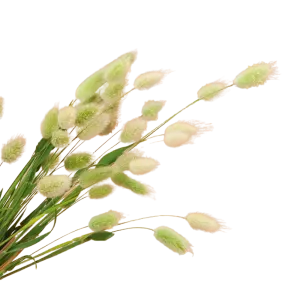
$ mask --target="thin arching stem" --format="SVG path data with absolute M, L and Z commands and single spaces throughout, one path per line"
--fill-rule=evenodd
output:
M 125 230 L 130 229 L 145 229 L 150 230 L 154 232 L 154 230 L 150 228 L 144 227 L 128 227 L 130 228 L 126 228 L 113 231 L 111 232 L 116 232 Z
M 131 222 L 140 220 L 145 219 L 157 217 L 162 217 L 166 216 L 171 217 L 175 217 L 185 219 L 185 218 L 181 216 L 169 215 L 157 215 L 153 216 L 150 216 L 141 218 L 128 221 L 117 224 L 118 225 L 116 226 L 121 225 Z
M 94 154 L 95 153 L 103 146 L 111 139 L 117 134 L 121 131 L 121 129 L 119 130 L 115 133 L 101 145 L 92 153 Z

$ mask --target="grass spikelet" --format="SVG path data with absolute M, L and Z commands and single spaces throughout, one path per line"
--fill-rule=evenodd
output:
M 62 130 L 61 129 L 54 131 L 52 134 L 51 142 L 54 147 L 61 148 L 66 146 L 67 145 L 68 145 L 70 139 L 69 138 L 68 132 L 66 130 Z
M 157 161 L 151 158 L 143 157 L 139 158 L 137 158 L 130 161 L 129 166 L 129 168 L 130 172 L 136 175 L 142 175 L 150 172 L 157 168 L 157 167 L 159 164 Z
M 205 85 L 200 88 L 197 94 L 198 98 L 201 99 L 208 101 L 210 101 L 217 98 L 217 96 L 220 96 L 227 84 L 225 82 L 221 81 L 216 81 Z
M 134 87 L 139 90 L 146 90 L 151 88 L 161 83 L 166 74 L 170 73 L 168 72 L 170 71 L 165 71 L 159 70 L 161 71 L 151 71 L 141 74 L 135 79 L 134 83 Z
M 91 163 L 93 158 L 91 154 L 86 152 L 81 152 L 79 153 L 75 153 L 70 155 L 65 159 L 64 164 L 66 170 L 71 171 L 75 171 L 86 167 Z
M 147 126 L 147 121 L 140 117 L 139 117 L 127 122 L 124 127 L 120 137 L 121 142 L 126 143 L 135 142 L 139 140 L 142 136 L 142 133 L 146 130 Z
M 101 113 L 103 111 L 103 107 L 102 107 L 97 104 L 93 103 L 88 103 L 90 104 L 81 104 L 76 107 L 76 116 L 75 125 L 81 127 L 85 125 L 90 121 L 97 115 Z
M 142 152 L 137 150 L 132 150 L 134 151 L 125 152 L 120 156 L 118 158 L 113 166 L 114 169 L 116 173 L 122 172 L 128 170 L 129 170 L 129 166 L 131 161 L 138 158 L 142 156 L 143 154 Z
M 105 103 L 111 105 L 116 103 L 121 99 L 123 92 L 124 86 L 125 88 L 126 82 L 124 81 L 120 82 L 110 82 L 106 87 L 100 94 L 101 97 Z
M 22 154 L 24 152 L 24 148 L 26 143 L 25 137 L 24 139 L 22 136 L 18 136 L 14 138 L 11 138 L 7 143 L 3 145 L 2 150 L 2 161 L 8 163 L 12 163 L 16 161 Z
M 113 227 L 117 225 L 122 218 L 124 218 L 123 214 L 122 213 L 110 210 L 108 212 L 92 217 L 90 221 L 89 220 L 89 225 L 88 225 L 91 230 L 97 232 L 102 231 L 113 228 Z
M 104 136 L 110 134 L 115 129 L 118 124 L 119 116 L 119 105 L 116 105 L 111 109 L 107 111 L 108 115 L 109 113 L 110 121 L 108 125 L 104 130 L 99 133 L 100 136 Z
M 39 181 L 37 187 L 39 192 L 44 196 L 48 198 L 52 198 L 57 197 L 62 195 L 70 189 L 71 185 L 71 180 L 68 176 L 64 175 L 51 175 L 43 178 Z
M 41 124 L 41 131 L 43 138 L 48 139 L 52 137 L 52 133 L 57 130 L 59 129 L 58 120 L 58 106 L 57 108 L 56 106 L 51 109 L 48 112 L 45 116 L 44 119 Z
M 160 101 L 148 100 L 144 105 L 142 109 L 142 115 L 144 120 L 149 121 L 153 121 L 158 119 L 158 114 L 165 104 L 166 101 Z
M 89 195 L 90 199 L 101 199 L 106 197 L 112 193 L 113 191 L 113 186 L 108 184 L 104 184 L 104 185 L 95 186 L 90 189 L 89 191 Z
M 58 117 L 58 123 L 60 128 L 63 129 L 67 129 L 71 128 L 75 126 L 76 114 L 76 109 L 70 105 L 59 110 Z
M 103 180 L 107 179 L 111 176 L 112 172 L 112 168 L 110 167 L 101 167 L 97 168 L 85 171 L 79 176 L 79 183 L 81 187 L 86 188 L 98 183 Z
M 4 101 L 3 97 L 0 97 L 0 120 L 2 118 L 3 114 Z

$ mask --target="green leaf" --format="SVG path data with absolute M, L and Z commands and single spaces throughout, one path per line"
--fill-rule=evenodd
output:
M 130 146 L 124 146 L 126 147 L 119 148 L 109 153 L 102 157 L 98 163 L 97 163 L 96 167 L 107 166 L 111 165 L 113 163 L 117 160 L 117 158 L 123 154 L 125 150 L 131 147 L 132 147 L 133 144 L 128 145 Z
M 7 253 L 14 252 L 18 250 L 19 250 L 30 247 L 31 246 L 39 242 L 48 236 L 51 232 L 49 232 L 47 233 L 42 235 L 36 238 L 23 243 L 18 244 L 11 248 Z
M 5 268 L 5 272 L 13 270 L 16 266 L 18 266 L 25 258 L 26 260 L 26 258 L 34 261 L 36 269 L 37 269 L 37 267 L 36 260 L 30 255 L 25 255 L 23 256 L 9 264 L 7 268 Z
M 109 239 L 113 236 L 114 236 L 114 233 L 106 231 L 102 231 L 100 232 L 96 232 L 92 233 L 89 237 L 91 240 L 98 241 L 105 241 Z
M 34 149 L 35 153 L 38 153 L 42 151 L 49 140 L 45 139 L 40 139 L 36 145 Z
M 55 228 L 55 227 L 57 220 L 57 214 L 55 210 L 54 222 L 52 228 L 47 232 L 35 238 L 25 242 L 17 245 L 14 247 L 9 251 L 6 252 L 8 253 L 17 252 L 17 251 L 28 248 L 37 244 L 48 237 L 53 231 Z M 42 225 L 37 227 L 38 231 L 38 234 L 44 230 L 46 228 Z M 32 235 L 32 232 L 29 232 L 29 234 L 31 233 Z

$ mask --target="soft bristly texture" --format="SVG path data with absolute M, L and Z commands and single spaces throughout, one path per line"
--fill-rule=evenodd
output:
M 85 125 L 94 118 L 98 115 L 103 111 L 103 106 L 100 105 L 95 103 L 90 103 L 86 104 L 81 104 L 77 106 L 76 107 L 76 116 L 75 125 L 81 127 Z
M 166 74 L 167 74 L 171 71 L 165 71 L 159 70 L 161 71 L 151 71 L 141 74 L 135 79 L 134 83 L 134 87 L 139 90 L 144 90 L 149 89 L 161 83 Z
M 147 123 L 143 118 L 139 117 L 127 122 L 124 127 L 120 137 L 121 142 L 126 143 L 135 142 L 139 140 L 142 136 L 142 133 L 146 130 L 147 126 Z
M 3 97 L 0 97 L 0 120 L 2 118 L 3 114 L 4 101 Z
M 129 166 L 129 168 L 130 172 L 136 175 L 142 175 L 150 172 L 157 168 L 157 167 L 159 164 L 157 161 L 151 158 L 143 157 L 139 158 L 137 158 L 130 161 Z
M 53 132 L 59 129 L 58 120 L 58 107 L 55 106 L 54 108 L 50 109 L 46 115 L 45 115 L 44 119 L 41 124 L 41 131 L 43 138 L 48 139 L 52 137 Z
M 149 121 L 154 121 L 158 119 L 158 114 L 165 104 L 166 101 L 162 101 L 148 100 L 144 105 L 142 109 L 142 115 L 144 120 Z
M 67 131 L 59 129 L 60 130 L 57 130 L 52 133 L 51 142 L 54 147 L 61 148 L 67 146 L 69 143 L 69 136 Z
M 210 101 L 217 98 L 217 96 L 220 96 L 226 86 L 226 83 L 222 81 L 217 81 L 205 85 L 200 88 L 197 94 L 198 98 L 206 101 Z
M 89 198 L 92 199 L 101 199 L 106 197 L 112 193 L 113 191 L 113 186 L 108 184 L 105 184 L 101 185 L 92 187 L 89 191 Z
M 71 128 L 75 126 L 76 114 L 76 109 L 70 105 L 59 110 L 58 117 L 58 121 L 59 127 L 63 129 L 67 129 Z
M 165 226 L 159 225 L 161 226 L 156 226 L 153 231 L 153 235 L 155 239 L 167 249 L 171 252 L 178 255 L 192 254 L 194 246 L 193 245 L 189 239 L 179 233 L 173 228 L 169 226 Z
M 12 163 L 16 161 L 22 154 L 24 151 L 24 149 L 26 142 L 25 138 L 21 136 L 16 136 L 18 137 L 11 138 L 7 143 L 3 145 L 1 155 L 2 161 L 8 163 Z
M 91 186 L 110 177 L 112 173 L 112 168 L 110 167 L 98 167 L 100 168 L 91 169 L 83 172 L 79 177 L 79 183 L 81 187 L 86 188 Z
M 122 213 L 110 210 L 108 212 L 92 217 L 89 223 L 89 228 L 93 231 L 97 232 L 102 231 L 113 228 L 115 226 L 119 223 L 120 219 L 124 218 Z
M 70 189 L 71 185 L 71 178 L 65 175 L 51 175 L 43 178 L 39 181 L 37 187 L 39 192 L 44 196 L 48 198 L 52 198 L 57 197 L 62 195 Z
M 86 152 L 81 152 L 79 153 L 74 153 L 66 157 L 65 162 L 64 160 L 64 165 L 67 171 L 75 171 L 86 167 L 91 163 L 93 158 L 91 154 Z

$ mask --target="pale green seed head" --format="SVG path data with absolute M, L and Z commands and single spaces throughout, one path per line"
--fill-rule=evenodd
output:
M 79 183 L 81 187 L 86 188 L 98 183 L 110 177 L 112 173 L 112 168 L 108 166 L 109 167 L 101 167 L 85 171 L 79 176 Z
M 91 154 L 86 152 L 82 152 L 80 153 L 75 153 L 68 156 L 64 161 L 65 169 L 69 171 L 73 171 L 81 169 L 86 167 L 91 163 L 93 158 Z
M 157 167 L 159 164 L 157 161 L 151 158 L 143 157 L 139 158 L 137 158 L 130 161 L 129 166 L 129 168 L 130 172 L 136 175 L 142 175 L 150 172 L 157 168 Z
M 90 199 L 101 199 L 106 197 L 112 193 L 113 191 L 113 186 L 108 184 L 103 184 L 105 185 L 96 186 L 92 187 L 89 191 L 89 195 Z
M 215 231 L 217 232 L 220 226 L 218 220 L 212 216 L 209 215 L 205 213 L 195 212 L 196 213 L 191 213 L 187 214 L 186 219 L 187 223 L 189 227 L 192 231 L 202 232 L 206 233 L 208 231 Z
M 135 61 L 137 52 L 133 51 L 132 52 L 126 53 L 122 55 L 115 60 L 113 61 L 106 67 L 105 78 L 108 82 L 117 82 L 124 81 L 125 78 L 127 74 L 130 70 L 132 63 Z
M 70 105 L 59 110 L 58 117 L 58 123 L 60 128 L 63 129 L 67 129 L 71 128 L 75 126 L 76 114 L 76 109 Z
M 159 116 L 161 111 L 163 110 L 167 103 L 167 101 L 163 99 L 153 99 L 149 98 L 151 99 L 146 100 L 144 105 L 142 107 L 141 113 L 143 118 L 148 121 L 153 122 L 159 120 Z
M 106 129 L 109 125 L 111 121 L 110 115 L 107 113 L 101 113 L 101 114 L 93 119 L 89 122 L 83 127 L 79 127 L 77 130 L 78 138 L 82 140 L 89 140 L 100 134 L 106 130 Z
M 166 133 L 164 136 L 163 142 L 166 147 L 176 150 L 186 146 L 190 141 L 191 137 L 187 134 L 179 131 L 180 132 L 174 132 Z
M 23 136 L 18 136 L 14 138 L 11 138 L 7 143 L 3 145 L 2 150 L 2 161 L 8 163 L 12 163 L 16 161 L 22 154 L 24 151 L 24 149 L 26 142 L 25 138 L 21 137 Z
M 165 129 L 165 133 L 170 133 L 181 132 L 187 134 L 193 134 L 197 132 L 198 131 L 198 127 L 192 124 L 190 124 L 181 120 L 177 120 L 168 124 L 167 128 Z
M 121 142 L 126 143 L 135 142 L 141 139 L 142 135 L 142 133 L 146 130 L 147 126 L 147 121 L 140 117 L 139 117 L 127 122 L 124 127 L 120 137 Z
M 218 100 L 230 93 L 232 89 L 232 83 L 233 85 L 232 79 L 225 78 L 227 77 L 225 76 L 220 76 L 222 77 L 213 80 L 209 82 L 203 84 L 197 91 L 196 96 L 197 94 L 197 99 L 201 99 L 201 103 L 210 103 Z
M 249 67 L 237 75 L 233 82 L 237 87 L 241 88 L 245 88 L 247 89 L 253 87 L 258 87 L 259 85 L 263 85 L 266 81 L 271 79 L 275 79 L 275 75 L 279 75 L 277 73 L 277 67 L 275 66 L 276 62 L 272 62 L 268 63 L 260 62 L 262 63 L 255 64 Z
M 100 216 L 97 216 L 89 220 L 89 224 L 88 225 L 90 230 L 93 231 L 102 231 L 109 228 L 116 226 L 118 223 L 118 218 L 112 213 L 108 213 L 110 214 L 104 214 Z
M 134 87 L 139 90 L 144 90 L 149 89 L 161 83 L 163 79 L 168 72 L 169 71 L 151 71 L 142 74 L 137 77 L 134 82 Z
M 124 81 L 120 82 L 110 82 L 103 91 L 101 91 L 100 95 L 103 100 L 106 104 L 113 105 L 119 102 L 121 99 L 123 92 L 124 87 L 126 86 L 126 82 Z
M 118 157 L 113 166 L 114 172 L 117 173 L 129 170 L 129 166 L 131 161 L 136 159 L 142 156 L 143 154 L 143 153 L 137 150 L 127 152 L 126 150 L 122 155 Z
M 54 153 L 50 153 L 49 155 L 42 165 L 42 169 L 45 171 L 52 170 L 58 165 L 60 159 L 59 155 L 58 155 Z
M 49 112 L 45 115 L 44 119 L 41 124 L 41 131 L 43 138 L 47 139 L 51 138 L 53 132 L 59 129 L 58 120 L 58 107 L 55 107 L 48 111 Z
M 65 175 L 51 175 L 43 178 L 39 181 L 37 187 L 39 192 L 44 196 L 48 198 L 52 198 L 56 197 L 61 196 L 70 189 L 71 185 L 71 178 Z
M 173 251 L 181 255 L 185 254 L 185 253 L 189 252 L 193 254 L 192 247 L 191 249 L 192 246 L 187 239 L 186 239 L 181 235 L 172 229 L 168 227 L 164 226 L 160 226 L 154 230 L 154 235 L 156 239 L 168 248 Z
M 152 190 L 150 187 L 131 178 L 130 177 L 123 173 L 115 173 L 111 176 L 111 180 L 117 185 L 130 190 L 135 193 L 140 195 L 144 195 L 144 196 L 152 194 Z
M 88 103 L 90 104 L 81 104 L 76 107 L 76 116 L 75 125 L 81 127 L 87 124 L 87 123 L 93 119 L 103 111 L 103 106 L 93 103 Z
M 106 82 L 105 77 L 105 67 L 104 67 L 94 73 L 82 82 L 78 87 L 76 91 L 76 98 L 82 101 L 86 101 L 93 96 L 98 89 Z
M 65 130 L 57 129 L 59 130 L 54 131 L 52 134 L 51 142 L 54 147 L 61 148 L 67 146 L 69 144 L 69 140 L 70 140 L 68 132 Z
M 4 101 L 3 97 L 0 97 L 0 120 L 2 118 L 3 114 Z
M 124 218 L 122 213 L 110 210 L 110 211 L 107 212 L 93 217 L 90 221 L 88 227 L 93 231 L 97 232 L 102 231 L 113 228 L 113 227 L 117 225 L 122 218 Z

